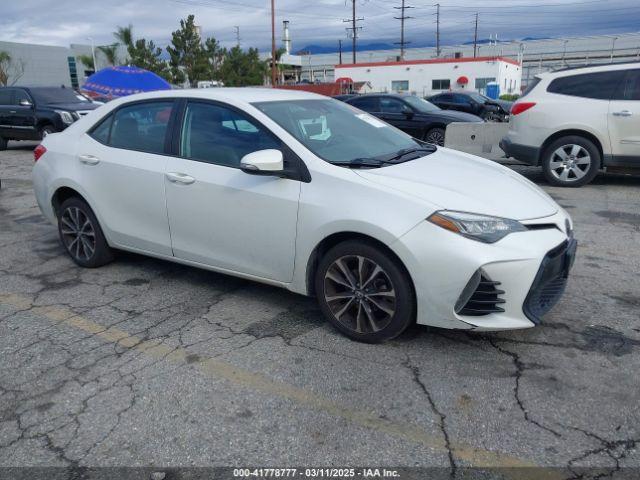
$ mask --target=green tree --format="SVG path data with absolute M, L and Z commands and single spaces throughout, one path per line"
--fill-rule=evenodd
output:
M 180 20 L 180 28 L 172 33 L 172 38 L 171 45 L 167 46 L 167 51 L 170 56 L 171 73 L 175 83 L 181 83 L 187 80 L 193 87 L 199 80 L 210 80 L 213 76 L 213 68 L 209 56 L 210 52 L 207 49 L 206 42 L 204 46 L 195 25 L 194 15 L 189 15 L 186 20 Z M 210 44 L 211 48 L 217 43 L 214 39 Z
M 120 42 L 111 46 L 117 51 L 117 46 L 122 45 L 126 46 L 128 56 L 127 63 L 155 73 L 168 81 L 172 80 L 171 73 L 167 64 L 162 58 L 162 49 L 156 46 L 152 40 L 148 41 L 143 38 L 139 39 L 135 39 L 133 32 L 133 27 L 131 24 L 124 27 L 118 26 L 113 36 Z
M 107 61 L 111 65 L 115 65 L 119 64 L 117 53 L 119 45 L 118 43 L 102 46 L 97 47 L 104 55 Z
M 92 55 L 87 55 L 81 54 L 83 55 L 77 55 L 77 60 L 81 62 L 88 70 L 91 70 L 95 72 L 95 68 L 94 61 Z
M 118 26 L 116 31 L 114 32 L 114 36 L 118 41 L 119 43 L 128 47 L 134 43 L 133 36 L 133 27 L 130 23 L 127 27 Z
M 236 46 L 226 52 L 223 63 L 220 68 L 219 76 L 226 86 L 243 86 L 262 85 L 264 80 L 265 66 L 265 62 L 260 60 L 258 50 L 254 48 L 251 48 L 245 52 L 238 46 Z

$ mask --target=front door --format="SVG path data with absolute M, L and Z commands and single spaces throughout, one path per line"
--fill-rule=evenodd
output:
M 245 154 L 264 149 L 282 149 L 280 141 L 255 120 L 241 112 L 224 104 L 201 101 L 188 101 L 182 119 L 179 157 L 169 157 L 166 167 L 166 197 L 174 257 L 231 271 L 283 282 L 291 281 L 294 264 L 296 232 L 300 182 L 277 177 L 249 175 L 240 170 L 240 160 Z
M 14 92 L 14 102 L 10 122 L 14 125 L 14 129 L 19 130 L 22 137 L 23 138 L 33 139 L 37 137 L 36 118 L 35 106 L 33 100 L 25 90 L 17 87 Z M 26 104 L 21 104 L 29 102 Z
M 414 137 L 418 138 L 422 137 L 422 125 L 414 118 L 415 114 L 410 106 L 398 98 L 388 97 L 380 97 L 381 118 L 387 122 Z
M 623 161 L 640 167 L 640 70 L 631 70 L 626 73 L 624 80 L 619 83 L 618 91 L 614 95 L 609 104 L 608 126 L 613 157 L 615 161 Z

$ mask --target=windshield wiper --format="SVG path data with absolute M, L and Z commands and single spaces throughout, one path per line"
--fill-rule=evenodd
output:
M 346 161 L 331 162 L 337 165 L 345 165 L 356 168 L 367 167 L 373 168 L 388 164 L 396 164 L 397 162 L 390 161 L 388 160 L 384 160 L 372 157 L 361 157 Z
M 404 149 L 397 152 L 394 156 L 385 160 L 394 163 L 400 163 L 398 162 L 393 162 L 400 159 L 406 155 L 422 152 L 433 153 L 438 149 L 434 146 L 426 145 L 425 146 L 415 147 Z

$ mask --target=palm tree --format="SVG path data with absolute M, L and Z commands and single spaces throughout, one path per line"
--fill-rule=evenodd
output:
M 127 27 L 118 26 L 114 34 L 115 38 L 122 44 L 128 47 L 133 45 L 133 27 L 130 23 Z
M 115 44 L 103 46 L 99 46 L 98 48 L 105 56 L 109 64 L 114 66 L 119 63 L 117 56 L 117 52 L 119 44 L 115 43 Z
M 92 70 L 95 72 L 94 60 L 93 59 L 92 55 L 78 55 L 76 58 L 85 66 L 86 66 L 88 70 Z

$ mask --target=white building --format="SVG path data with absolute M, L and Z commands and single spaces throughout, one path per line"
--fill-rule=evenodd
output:
M 429 96 L 443 91 L 464 89 L 484 92 L 488 82 L 497 82 L 500 87 L 500 94 L 520 92 L 522 70 L 520 64 L 513 59 L 501 57 L 464 57 L 462 58 L 442 58 L 422 60 L 409 60 L 394 62 L 376 62 L 338 65 L 334 66 L 336 80 L 340 78 L 348 78 L 356 82 L 368 82 L 373 92 L 407 92 L 421 96 Z

